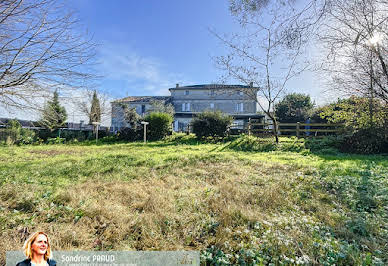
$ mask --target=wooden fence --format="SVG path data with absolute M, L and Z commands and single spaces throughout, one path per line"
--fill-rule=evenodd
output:
M 299 122 L 295 123 L 278 123 L 278 132 L 282 133 L 285 132 L 295 133 L 298 138 L 302 135 L 307 136 L 316 136 L 329 133 L 330 134 L 336 134 L 343 131 L 343 124 L 316 123 L 302 123 Z M 235 124 L 231 125 L 231 129 L 239 129 L 236 131 L 240 133 L 243 132 L 249 135 L 257 135 L 261 133 L 272 133 L 273 131 L 272 124 L 268 123 L 257 123 L 250 121 L 243 126 Z

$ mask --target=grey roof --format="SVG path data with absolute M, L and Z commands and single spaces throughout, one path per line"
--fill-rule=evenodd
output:
M 128 97 L 127 97 L 113 101 L 114 102 L 136 102 L 147 103 L 151 101 L 151 100 L 168 101 L 171 99 L 171 96 L 130 96 Z
M 229 89 L 247 88 L 251 88 L 250 86 L 244 85 L 237 85 L 219 84 L 203 84 L 201 85 L 196 85 L 182 86 L 171 88 L 168 89 L 171 90 L 177 90 L 194 89 L 198 90 L 209 89 L 226 89 L 231 88 Z

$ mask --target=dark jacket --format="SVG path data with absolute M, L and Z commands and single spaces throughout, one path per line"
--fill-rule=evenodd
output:
M 18 263 L 16 266 L 31 266 L 31 260 L 29 259 L 27 259 L 23 261 Z M 50 259 L 46 262 L 48 262 L 49 266 L 56 266 L 56 261 L 54 260 L 50 260 Z

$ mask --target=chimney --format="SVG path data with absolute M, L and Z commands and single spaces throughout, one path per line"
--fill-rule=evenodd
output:
M 253 87 L 253 82 L 250 82 L 250 87 Z
M 176 88 L 179 88 L 179 83 L 177 83 L 176 86 Z

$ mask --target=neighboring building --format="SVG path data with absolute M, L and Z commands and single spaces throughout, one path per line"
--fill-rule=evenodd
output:
M 262 118 L 262 116 L 257 114 L 257 104 L 251 95 L 256 95 L 257 90 L 251 86 L 237 85 L 225 85 L 213 84 L 203 85 L 181 86 L 178 83 L 175 88 L 170 88 L 171 97 L 154 96 L 140 97 L 128 97 L 112 102 L 112 130 L 114 131 L 124 127 L 129 126 L 125 123 L 122 105 L 124 104 L 136 108 L 137 113 L 141 115 L 145 113 L 149 108 L 151 100 L 162 100 L 173 105 L 175 110 L 174 123 L 174 131 L 185 131 L 193 116 L 206 110 L 213 111 L 220 111 L 226 114 L 233 116 L 236 124 L 243 125 L 250 118 Z
M 151 107 L 151 101 L 162 101 L 166 104 L 171 102 L 171 97 L 167 96 L 131 96 L 129 97 L 123 98 L 112 102 L 112 116 L 111 131 L 115 131 L 119 130 L 124 127 L 129 127 L 129 124 L 125 121 L 124 117 L 124 113 L 123 106 L 125 105 L 131 108 L 135 108 L 138 114 L 144 116 Z

